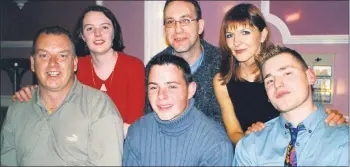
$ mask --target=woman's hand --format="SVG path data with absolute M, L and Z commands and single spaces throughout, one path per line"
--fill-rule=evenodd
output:
M 126 137 L 128 129 L 130 125 L 131 124 L 125 123 L 124 124 L 124 139 Z
M 328 114 L 327 118 L 324 121 L 330 126 L 334 126 L 335 124 L 340 125 L 344 123 L 347 123 L 345 118 L 343 114 L 337 110 L 327 109 L 326 108 L 326 113 Z
M 26 101 L 24 102 L 28 102 L 32 97 L 32 91 L 38 87 L 37 85 L 28 85 L 22 88 L 18 91 L 12 96 L 12 100 L 13 102 L 17 100 L 21 102 Z
M 265 128 L 264 123 L 260 122 L 255 122 L 257 123 L 254 123 L 249 127 L 248 128 L 245 132 L 245 135 L 247 135 L 251 133 L 252 132 L 258 132 L 264 129 Z

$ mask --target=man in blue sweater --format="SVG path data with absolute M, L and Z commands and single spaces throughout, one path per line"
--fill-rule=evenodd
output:
M 226 134 L 224 128 L 215 121 L 207 117 L 195 107 L 195 100 L 192 98 L 196 90 L 196 84 L 193 80 L 190 67 L 188 63 L 183 58 L 169 54 L 161 54 L 152 58 L 148 64 L 149 68 L 145 71 L 148 82 L 148 97 L 151 105 L 154 112 L 144 116 L 131 125 L 128 131 L 124 147 L 123 166 L 231 166 L 233 159 L 233 146 Z

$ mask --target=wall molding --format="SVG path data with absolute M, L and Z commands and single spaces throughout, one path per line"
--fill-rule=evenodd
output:
M 266 20 L 272 24 L 277 27 L 277 28 L 280 32 L 282 36 L 283 44 L 348 44 L 349 42 L 349 35 L 292 35 L 289 30 L 289 29 L 285 23 L 277 16 L 270 13 L 270 1 L 261 1 L 261 10 Z
M 145 1 L 144 4 L 144 64 L 146 65 L 148 62 L 153 56 L 161 51 L 167 47 L 164 37 L 163 18 L 163 10 L 165 3 L 165 1 Z
M 33 41 L 1 41 L 1 48 L 31 48 L 32 46 Z

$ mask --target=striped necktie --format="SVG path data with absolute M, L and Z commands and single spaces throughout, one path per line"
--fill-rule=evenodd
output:
M 300 124 L 296 127 L 298 128 L 293 128 L 293 127 L 290 123 L 286 123 L 285 126 L 290 132 L 291 136 L 291 140 L 287 148 L 287 151 L 284 166 L 297 166 L 297 161 L 295 145 L 297 138 L 298 132 L 302 130 L 305 130 L 305 126 L 302 124 Z

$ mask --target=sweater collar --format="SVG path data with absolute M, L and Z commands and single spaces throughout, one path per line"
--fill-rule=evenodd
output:
M 189 127 L 194 123 L 196 118 L 198 118 L 199 111 L 195 108 L 194 104 L 195 102 L 193 98 L 189 100 L 191 101 L 190 102 L 189 105 L 184 113 L 174 120 L 168 121 L 160 120 L 156 113 L 154 113 L 154 117 L 158 124 L 162 132 L 169 135 L 177 135 L 181 134 Z

